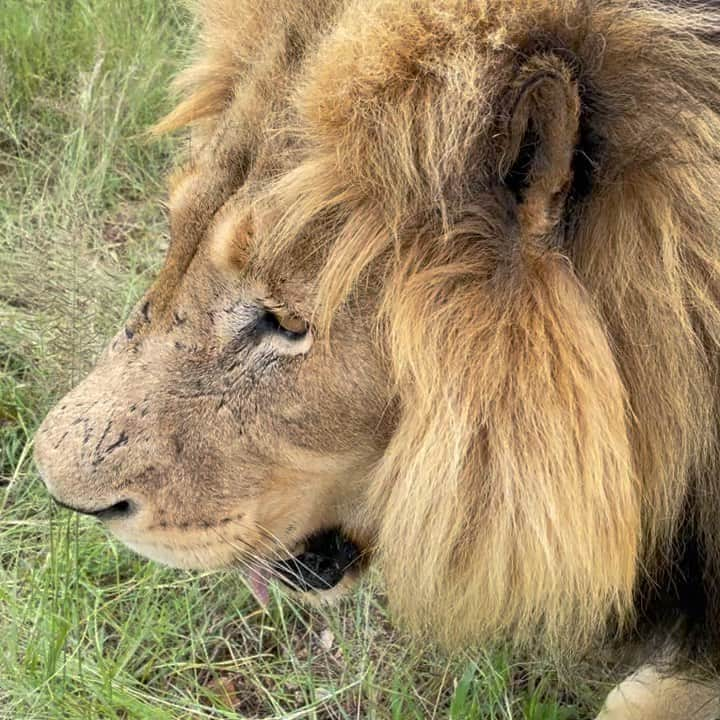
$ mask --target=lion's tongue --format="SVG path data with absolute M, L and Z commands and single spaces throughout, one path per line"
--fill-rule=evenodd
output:
M 269 584 L 270 578 L 268 570 L 264 568 L 252 567 L 247 571 L 247 580 L 253 594 L 260 605 L 264 607 L 268 605 L 269 601 Z

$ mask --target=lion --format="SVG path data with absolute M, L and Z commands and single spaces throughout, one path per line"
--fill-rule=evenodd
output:
M 156 561 L 186 568 L 241 567 L 261 602 L 273 578 L 300 592 L 324 596 L 352 583 L 372 563 L 380 568 L 397 622 L 449 646 L 510 641 L 520 650 L 583 658 L 603 647 L 617 657 L 640 658 L 600 711 L 603 718 L 712 718 L 720 713 L 715 657 L 720 646 L 720 439 L 717 432 L 720 367 L 720 17 L 717 7 L 632 0 L 264 0 L 203 0 L 198 7 L 203 35 L 196 59 L 178 81 L 185 98 L 155 131 L 191 127 L 186 161 L 169 181 L 170 246 L 160 274 L 90 374 L 49 413 L 35 439 L 36 460 L 48 490 L 60 504 L 96 517 L 131 548 Z

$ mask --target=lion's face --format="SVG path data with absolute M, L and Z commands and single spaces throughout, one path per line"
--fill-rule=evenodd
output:
M 296 587 L 322 589 L 335 585 L 349 566 L 360 565 L 358 553 L 370 544 L 370 531 L 363 516 L 364 487 L 369 470 L 382 453 L 388 437 L 386 373 L 369 338 L 370 329 L 361 315 L 346 312 L 336 320 L 331 347 L 317 340 L 308 320 L 312 298 L 310 282 L 293 277 L 269 287 L 266 281 L 236 263 L 227 262 L 227 243 L 236 244 L 243 212 L 234 207 L 204 232 L 197 248 L 172 242 L 165 269 L 121 332 L 114 338 L 94 371 L 50 412 L 36 438 L 37 458 L 49 490 L 58 502 L 99 517 L 116 536 L 144 555 L 175 566 L 205 568 L 239 564 L 248 568 L 260 595 L 268 564 L 301 554 L 298 564 L 274 567 L 275 573 L 297 574 Z M 173 204 L 193 202 L 179 197 Z
M 46 483 L 58 501 L 98 516 L 128 544 L 152 558 L 187 567 L 246 566 L 260 597 L 272 573 L 303 589 L 332 586 L 373 549 L 398 616 L 452 643 L 506 635 L 524 642 L 575 645 L 629 617 L 645 574 L 661 559 L 691 498 L 715 498 L 716 469 L 720 326 L 717 200 L 717 49 L 705 42 L 714 32 L 678 30 L 683 21 L 653 5 L 619 3 L 399 0 L 297 3 L 286 0 L 206 0 L 200 3 L 206 44 L 182 82 L 190 94 L 165 121 L 165 129 L 191 124 L 190 160 L 170 194 L 170 248 L 160 276 L 92 374 L 51 412 L 36 438 L 37 457 Z M 717 513 L 703 510 L 690 523 L 708 524 Z

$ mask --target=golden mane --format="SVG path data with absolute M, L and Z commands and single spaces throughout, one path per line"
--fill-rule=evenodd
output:
M 449 643 L 507 635 L 517 641 L 582 646 L 599 631 L 628 621 L 644 579 L 665 563 L 680 524 L 689 523 L 703 542 L 706 586 L 720 582 L 720 492 L 716 478 L 720 309 L 720 50 L 711 39 L 720 22 L 717 11 L 662 6 L 649 2 L 553 0 L 290 2 L 202 1 L 204 50 L 180 83 L 190 95 L 159 127 L 162 131 L 196 122 L 199 144 L 213 143 L 219 163 L 242 157 L 244 193 L 254 209 L 253 263 L 269 277 L 285 265 L 318 267 L 316 325 L 329 331 L 337 306 L 376 291 L 377 337 L 390 359 L 399 407 L 398 429 L 372 480 L 371 505 L 379 524 L 378 550 L 392 605 L 414 628 L 430 629 Z M 547 152 L 528 169 L 519 164 L 529 139 Z M 508 186 L 520 198 L 518 215 L 508 210 Z M 567 160 L 570 185 L 552 172 Z M 551 207 L 542 199 L 556 194 L 563 202 Z

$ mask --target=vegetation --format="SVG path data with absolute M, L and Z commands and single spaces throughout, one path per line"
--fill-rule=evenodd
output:
M 557 678 L 536 668 L 514 665 L 501 653 L 472 652 L 451 659 L 390 629 L 380 593 L 368 585 L 339 609 L 302 609 L 277 592 L 267 612 L 258 609 L 237 573 L 207 575 L 173 571 L 142 560 L 110 539 L 99 525 L 53 507 L 31 463 L 33 431 L 52 401 L 79 379 L 158 269 L 167 239 L 163 179 L 172 164 L 173 140 L 149 141 L 143 131 L 169 108 L 168 83 L 189 49 L 193 23 L 179 0 L 2 0 L 0 35 L 0 719 L 31 720 L 38 718 L 389 718 L 523 718 L 541 720 L 589 717 L 577 700 L 562 699 Z

